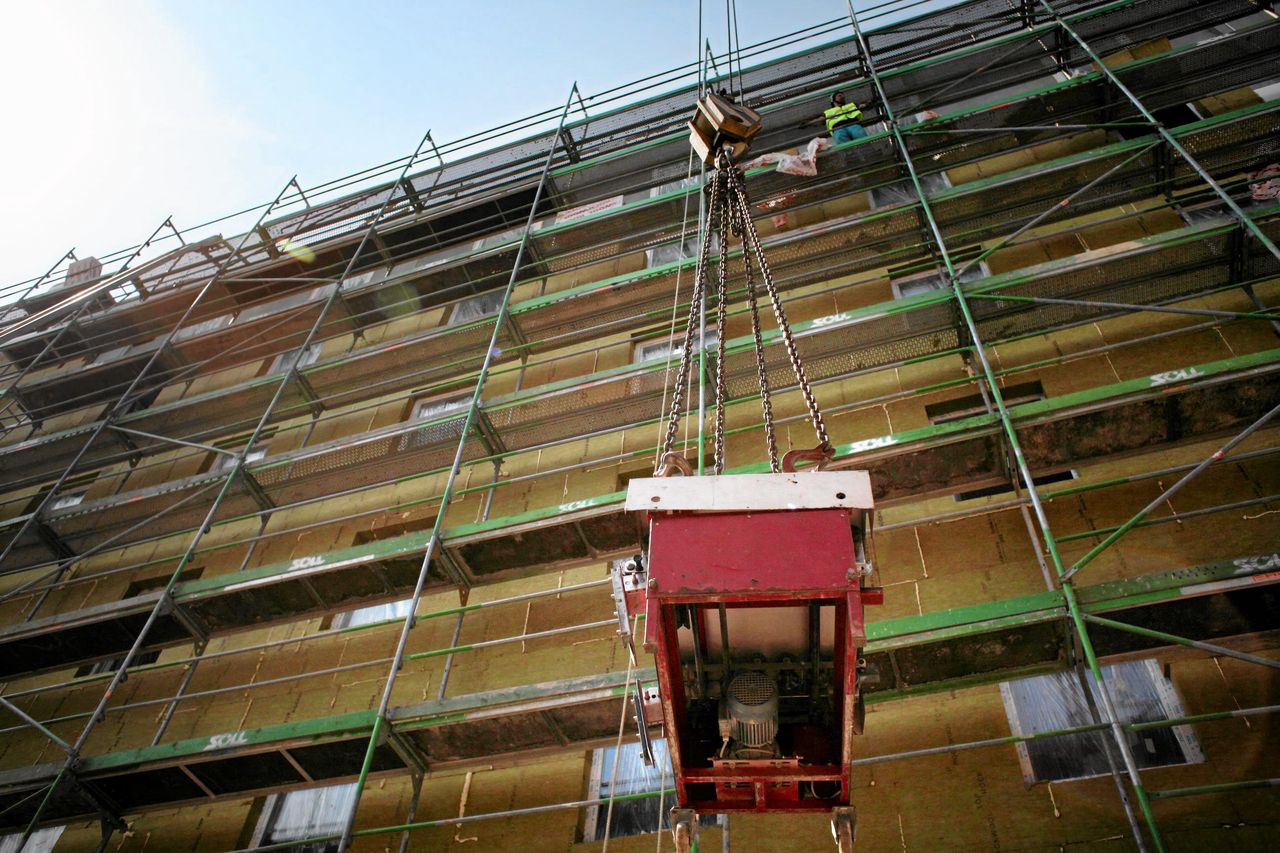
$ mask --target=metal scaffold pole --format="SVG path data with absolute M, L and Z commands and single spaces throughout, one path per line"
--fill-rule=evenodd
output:
M 469 604 L 539 574 L 571 575 L 640 547 L 622 517 L 621 489 L 662 446 L 641 437 L 666 409 L 672 356 L 644 358 L 668 331 L 697 345 L 698 401 L 684 391 L 682 446 L 709 469 L 772 425 L 803 424 L 796 384 L 772 383 L 786 412 L 772 419 L 767 396 L 751 394 L 750 319 L 757 349 L 781 338 L 748 314 L 751 267 L 688 319 L 686 236 L 697 204 L 700 237 L 716 223 L 708 184 L 673 154 L 681 116 L 660 111 L 706 84 L 710 49 L 676 89 L 604 112 L 574 86 L 550 137 L 558 107 L 438 148 L 429 131 L 413 155 L 307 190 L 293 178 L 240 240 L 185 244 L 158 273 L 139 259 L 170 219 L 130 253 L 106 292 L 59 304 L 40 329 L 3 342 L 12 381 L 0 405 L 31 402 L 34 422 L 0 422 L 9 529 L 0 602 L 18 615 L 0 634 L 0 658 L 30 648 L 0 701 L 0 737 L 28 738 L 49 764 L 1 773 L 14 832 L 110 812 L 113 777 L 186 773 L 211 801 L 358 780 L 354 802 L 318 838 L 268 845 L 275 850 L 323 840 L 342 847 L 392 831 L 405 849 L 414 830 L 608 803 L 605 799 L 421 821 L 426 761 L 491 762 L 498 746 L 462 736 L 461 756 L 440 757 L 424 732 L 585 705 L 587 693 L 559 677 L 569 652 L 498 703 L 468 675 L 497 649 L 553 637 L 605 646 L 611 621 L 593 613 L 503 633 L 478 609 L 606 586 L 595 580 Z M 1158 3 L 1136 0 L 1077 4 L 1016 0 L 968 30 L 921 17 L 884 32 L 851 6 L 817 71 L 789 57 L 795 77 L 771 78 L 749 65 L 771 157 L 814 134 L 791 121 L 841 86 L 886 124 L 864 141 L 823 150 L 810 177 L 748 164 L 742 177 L 787 303 L 837 438 L 835 465 L 912 474 L 879 478 L 888 507 L 876 531 L 915 540 L 926 579 L 957 529 L 1025 527 L 1032 547 L 1001 548 L 998 571 L 1035 594 L 991 593 L 960 616 L 930 608 L 932 591 L 957 581 L 946 564 L 909 615 L 869 625 L 867 651 L 893 679 L 869 704 L 1069 668 L 1090 706 L 1069 729 L 992 738 L 854 759 L 852 766 L 993 748 L 1096 731 L 1120 799 L 1105 805 L 1110 831 L 1121 834 L 1121 807 L 1138 848 L 1163 850 L 1156 800 L 1267 787 L 1267 777 L 1212 785 L 1139 766 L 1143 730 L 1277 713 L 1273 705 L 1137 723 L 1108 666 L 1123 651 L 1178 662 L 1206 655 L 1274 668 L 1270 650 L 1249 655 L 1232 623 L 1147 621 L 1157 607 L 1271 599 L 1272 568 L 1230 568 L 1259 553 L 1279 495 L 1235 485 L 1274 464 L 1280 351 L 1256 321 L 1277 324 L 1275 246 L 1280 205 L 1244 201 L 1257 183 L 1245 162 L 1280 119 L 1276 103 L 1218 107 L 1211 87 L 1262 79 L 1248 64 L 1280 38 L 1251 19 L 1230 34 L 1194 43 L 1195 4 L 1181 0 L 1174 47 L 1113 70 L 1097 59 Z M 944 631 L 962 653 L 995 635 L 995 622 L 1053 636 L 1053 659 L 1004 650 L 962 677 L 898 665 Z M 1199 525 L 1239 531 L 1231 554 L 1205 566 L 1175 556 L 1166 531 Z M 250 791 L 205 785 L 204 774 L 280 754 L 294 766 Z M 352 711 L 352 693 L 285 715 L 275 698 L 357 677 L 374 691 Z M 348 628 L 303 621 L 412 595 L 408 615 Z M 1104 418 L 1134 424 L 1158 408 L 1196 413 L 1165 433 L 1137 437 L 1094 428 Z M 308 727 L 343 756 L 322 774 L 290 755 L 287 739 Z M 238 726 L 251 743 L 199 753 L 226 715 L 207 712 L 234 698 L 249 705 Z M 1165 130 L 1152 115 L 1173 95 L 1214 115 Z M 37 284 L 30 310 L 52 302 L 68 253 Z M 412 799 L 385 815 L 379 782 L 393 774 Z M 419 614 L 447 585 L 462 594 L 462 605 Z M 619 689 L 622 672 L 591 671 L 601 697 Z M 1116 564 L 1147 545 L 1158 571 Z M 458 405 L 436 419 L 417 417 L 426 400 Z M 553 613 L 603 605 L 591 592 Z M 331 667 L 327 656 L 351 637 L 353 654 Z M 555 734 L 563 750 L 604 742 Z M 765 471 L 762 455 L 725 473 Z M 1043 84 L 1053 58 L 1069 79 Z M 904 126 L 931 103 L 941 113 Z M 286 653 L 300 665 L 269 672 Z M 720 264 L 738 260 L 720 238 Z M 1200 69 L 1171 82 L 1171 67 Z
M 128 669 L 142 647 L 151 628 L 166 609 L 172 606 L 172 590 L 194 547 L 195 541 L 180 561 L 140 629 L 128 652 L 124 656 L 98 703 L 71 748 L 59 774 L 31 818 L 18 845 L 20 850 L 34 831 L 63 778 L 73 772 L 82 751 L 97 723 L 104 718 L 104 711 L 115 691 L 127 676 Z M 228 254 L 188 306 L 177 323 L 129 385 L 112 409 L 112 414 L 102 420 L 83 445 L 23 528 L 48 504 L 94 441 L 112 421 L 114 415 L 122 410 L 164 350 L 169 345 L 205 295 L 209 293 L 254 231 L 250 228 L 241 238 L 236 250 Z M 261 213 L 258 224 L 264 220 L 280 201 L 288 187 L 288 182 Z M 208 528 L 219 503 L 216 499 L 203 523 L 197 530 L 196 539 Z M 231 479 L 229 474 L 218 497 L 225 493 Z
M 439 543 L 443 522 L 452 498 L 453 488 L 463 463 L 467 442 L 479 416 L 485 382 L 498 349 L 498 341 L 508 317 L 512 294 L 519 279 L 520 268 L 556 152 L 560 146 L 566 122 L 578 90 L 575 81 L 563 108 L 556 131 L 552 136 L 509 277 L 493 326 L 485 356 L 472 392 L 454 456 L 439 503 L 439 507 L 422 561 L 386 679 L 362 764 L 357 778 L 355 792 L 339 843 L 339 853 L 350 847 L 359 804 L 375 754 L 384 730 L 389 724 L 386 718 L 398 673 L 404 663 L 409 634 L 416 621 L 416 612 L 422 595 L 433 554 Z
M 1164 845 L 1138 768 L 1088 634 L 1077 598 L 1069 580 L 1062 581 L 1066 570 L 1007 407 L 964 292 L 959 276 L 918 175 L 913 161 L 876 68 L 874 58 L 860 26 L 851 0 L 847 0 L 849 18 L 888 126 L 904 166 L 908 172 L 931 235 L 938 248 L 955 299 L 982 369 L 983 378 L 997 410 L 1003 431 L 1025 487 L 1048 552 L 1059 580 L 1095 686 L 1102 701 L 1104 715 L 1121 756 L 1156 850 L 1163 853 Z M 1146 850 L 1145 842 L 1130 809 L 1126 809 L 1139 849 Z
M 1280 261 L 1280 249 L 1239 206 L 1204 167 L 1164 126 L 1147 108 L 1144 104 L 1119 78 L 1111 67 L 1094 53 L 1088 44 L 1047 0 L 1039 0 L 1040 4 L 1057 26 L 1071 38 L 1109 81 L 1145 119 L 1166 145 L 1178 154 L 1200 177 L 1220 199 L 1243 228 L 1263 245 L 1272 256 Z

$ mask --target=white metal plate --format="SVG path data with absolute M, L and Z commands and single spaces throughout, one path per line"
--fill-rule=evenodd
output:
M 873 502 L 869 474 L 865 471 L 838 471 L 834 472 L 806 472 L 786 474 L 757 474 L 633 479 L 629 482 L 625 507 L 629 511 L 657 510 L 743 511 L 748 510 L 784 510 L 832 508 L 873 509 Z

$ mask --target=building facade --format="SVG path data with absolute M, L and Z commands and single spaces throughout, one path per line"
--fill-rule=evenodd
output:
M 860 842 L 867 850 L 1273 849 L 1275 834 L 1280 468 L 1276 463 L 1280 357 L 1280 112 L 1276 14 L 1262 0 L 976 0 L 883 22 L 873 13 L 828 22 L 743 50 L 723 76 L 723 57 L 589 98 L 574 88 L 564 104 L 454 144 L 425 137 L 411 156 L 317 188 L 290 183 L 224 237 L 162 226 L 140 250 L 59 262 L 47 277 L 12 289 L 0 327 L 4 390 L 0 446 L 1 849 L 122 850 L 650 849 L 671 776 L 637 761 L 630 691 L 653 684 L 652 661 L 630 665 L 610 596 L 609 563 L 639 551 L 638 523 L 620 508 L 627 481 L 653 472 L 697 261 L 703 177 L 683 130 L 703 74 L 764 114 L 751 155 L 803 152 L 833 91 L 862 106 L 868 137 L 788 160 L 744 164 L 759 229 L 842 468 L 870 470 L 876 497 L 872 579 L 886 594 L 868 620 L 868 715 L 853 767 Z M 726 342 L 728 458 L 733 471 L 767 470 L 749 316 L 742 277 L 730 280 L 727 321 L 705 337 Z M 815 817 L 756 815 L 706 821 L 703 847 L 779 851 L 831 848 L 828 825 Z M 774 410 L 785 449 L 814 443 L 776 328 L 765 328 Z M 708 452 L 698 418 L 695 384 L 681 447 L 695 461 Z M 704 379 L 715 374 L 713 345 L 698 358 Z

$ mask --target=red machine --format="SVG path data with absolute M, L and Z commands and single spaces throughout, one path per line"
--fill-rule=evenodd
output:
M 882 603 L 882 591 L 861 586 L 870 569 L 864 549 L 872 505 L 869 475 L 858 471 L 635 479 L 628 484 L 627 510 L 648 512 L 647 559 L 625 563 L 614 576 L 620 619 L 629 611 L 645 614 L 644 648 L 656 657 L 662 721 L 673 766 L 678 805 L 672 812 L 672 826 L 680 852 L 691 848 L 698 813 L 767 812 L 829 812 L 840 853 L 851 849 L 855 827 L 849 783 L 852 736 L 862 731 L 864 708 L 858 688 L 868 675 L 858 653 L 865 640 L 863 605 Z M 650 701 L 643 710 L 654 723 L 660 706 Z

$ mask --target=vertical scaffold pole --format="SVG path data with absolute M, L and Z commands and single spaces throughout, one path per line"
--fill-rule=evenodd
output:
M 1221 200 L 1241 226 L 1261 243 L 1276 259 L 1280 260 L 1280 249 L 1239 206 L 1212 176 L 1175 138 L 1132 91 L 1122 83 L 1114 71 L 1094 53 L 1088 44 L 1055 9 L 1047 0 L 1038 0 L 1051 20 L 1074 41 L 1107 79 L 1133 106 L 1152 127 L 1170 149 L 1174 151 L 1191 167 Z
M 1130 782 L 1157 851 L 1164 852 L 1163 842 L 1150 805 L 1150 801 L 1089 637 L 1074 590 L 1069 580 L 1061 582 L 1065 567 L 1006 405 L 952 260 L 881 81 L 872 55 L 857 19 L 851 0 L 847 0 L 849 18 L 875 90 L 884 112 L 888 128 L 911 180 L 931 235 L 939 250 L 957 304 L 970 337 L 993 401 L 998 411 L 1003 431 L 1023 480 L 1047 549 L 1063 590 L 1073 625 L 1088 663 L 1090 673 L 1101 698 L 1106 720 L 1124 762 Z M 1135 842 L 1143 852 L 1147 848 L 1131 811 L 1127 809 L 1127 816 L 1135 830 Z
M 357 811 L 379 741 L 387 724 L 386 718 L 398 672 L 402 668 L 409 635 L 416 621 L 416 614 L 425 584 L 432 557 L 440 541 L 440 533 L 463 461 L 468 438 L 477 420 L 485 383 L 496 353 L 500 335 L 508 318 L 511 299 L 555 155 L 561 141 L 566 121 L 579 89 L 575 81 L 563 108 L 556 131 L 550 136 L 550 143 L 508 280 L 462 427 L 456 451 L 440 497 L 439 510 L 435 518 L 381 696 L 364 757 L 356 782 L 356 789 L 339 842 L 338 853 L 343 853 L 351 845 Z
M 78 763 L 80 753 L 97 723 L 105 717 L 105 709 L 115 691 L 125 678 L 130 666 L 142 647 L 152 627 L 172 601 L 172 590 L 191 553 L 190 548 L 175 568 L 162 592 L 75 742 L 47 794 L 35 811 L 18 844 L 20 850 L 34 831 L 47 805 L 52 801 L 57 788 Z M 116 417 L 203 299 L 221 279 L 222 275 L 256 229 L 279 203 L 290 184 L 286 183 L 260 215 L 256 224 L 242 235 L 236 248 L 226 256 L 199 291 L 160 345 L 125 390 L 106 417 L 101 420 L 41 503 L 42 508 L 71 473 L 94 441 Z M 196 534 L 197 540 L 208 527 L 220 499 L 231 481 L 230 475 Z M 36 517 L 38 510 L 28 520 Z

